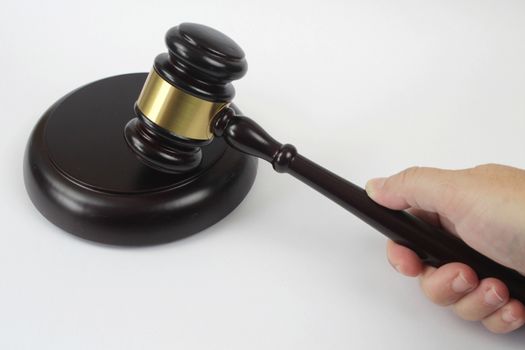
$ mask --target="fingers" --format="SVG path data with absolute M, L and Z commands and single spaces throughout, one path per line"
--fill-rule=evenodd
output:
M 483 325 L 492 332 L 497 333 L 506 333 L 510 332 L 519 328 L 525 324 L 525 308 L 522 303 L 514 299 L 510 301 L 503 307 L 489 316 L 482 320 Z
M 476 288 L 479 282 L 476 274 L 469 266 L 459 263 L 451 263 L 442 266 L 437 269 L 425 270 L 425 273 L 421 275 L 420 280 L 421 287 L 426 296 L 437 305 L 446 306 L 454 304 L 467 295 Z
M 460 216 L 462 210 L 467 210 L 464 207 L 458 206 L 461 192 L 460 180 L 465 176 L 464 172 L 421 167 L 413 167 L 387 178 L 378 178 L 370 180 L 366 186 L 366 191 L 371 198 L 378 203 L 391 209 L 402 210 L 411 207 L 422 209 L 426 211 L 438 213 L 443 216 L 456 215 Z
M 387 246 L 387 254 L 390 264 L 398 271 L 404 275 L 411 277 L 420 276 L 420 281 L 421 287 L 427 297 L 436 304 L 443 306 L 452 305 L 472 291 L 477 287 L 479 282 L 476 273 L 469 266 L 459 263 L 451 263 L 442 266 L 438 269 L 431 267 L 425 267 L 417 255 L 412 250 L 397 244 L 392 241 L 388 241 Z
M 387 256 L 390 263 L 397 271 L 406 276 L 415 277 L 421 274 L 423 270 L 423 265 L 416 253 L 409 249 L 403 246 L 397 244 L 390 240 L 387 243 Z
M 481 321 L 486 328 L 495 333 L 507 333 L 517 329 L 525 324 L 525 306 L 520 302 L 510 298 L 507 287 L 499 280 L 492 278 L 487 278 L 479 281 L 474 270 L 462 263 L 450 263 L 437 268 L 424 266 L 419 258 L 412 250 L 397 244 L 392 241 L 388 241 L 387 248 L 387 254 L 390 264 L 401 273 L 407 276 L 420 276 L 420 285 L 425 295 L 434 303 L 443 306 L 451 305 L 455 313 L 464 320 Z
M 476 289 L 454 304 L 454 310 L 457 315 L 466 320 L 478 321 L 483 319 L 503 307 L 509 300 L 509 293 L 507 287 L 499 280 L 492 278 L 487 278 L 482 281 Z
M 452 263 L 444 265 L 437 269 L 432 267 L 425 267 L 417 255 L 411 250 L 392 241 L 388 241 L 387 246 L 387 254 L 390 264 L 398 271 L 404 275 L 412 277 L 420 276 L 420 282 L 422 290 L 429 299 L 436 304 L 443 306 L 447 306 L 455 303 L 472 291 L 475 290 L 479 283 L 477 276 L 473 269 L 464 264 L 458 263 Z

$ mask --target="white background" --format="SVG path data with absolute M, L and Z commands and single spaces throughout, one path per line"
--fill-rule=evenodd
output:
M 261 163 L 256 185 L 240 207 L 220 223 L 186 240 L 152 248 L 128 249 L 102 246 L 82 241 L 52 226 L 34 209 L 25 192 L 22 177 L 23 152 L 29 133 L 43 111 L 62 95 L 83 84 L 112 75 L 149 70 L 156 55 L 164 50 L 163 35 L 169 27 L 188 20 L 213 26 L 235 39 L 247 53 L 249 72 L 237 85 L 236 103 L 281 141 L 295 144 L 303 154 L 362 186 L 371 177 L 387 175 L 414 164 L 458 168 L 492 161 L 525 168 L 525 4 L 524 0 L 372 1 L 146 1 L 142 3 L 94 1 L 79 3 L 71 1 L 2 2 L 0 17 L 0 100 L 1 106 L 0 175 L 0 349 L 462 349 L 523 349 L 525 331 L 503 336 L 491 335 L 478 324 L 458 320 L 450 310 L 430 305 L 419 292 L 416 280 L 408 280 L 394 273 L 384 257 L 385 238 L 315 192 L 285 175 L 274 174 L 269 165 Z

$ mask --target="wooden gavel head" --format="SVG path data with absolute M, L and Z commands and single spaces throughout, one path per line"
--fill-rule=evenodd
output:
M 137 116 L 127 124 L 125 134 L 128 144 L 145 163 L 162 171 L 178 173 L 190 171 L 199 166 L 202 160 L 201 147 L 209 143 L 213 137 L 210 125 L 214 117 L 222 110 L 230 104 L 235 95 L 235 90 L 230 81 L 243 77 L 248 69 L 244 52 L 233 40 L 212 28 L 202 25 L 190 23 L 184 23 L 168 30 L 165 40 L 169 52 L 160 54 L 154 59 L 154 65 L 144 85 L 135 105 Z
M 214 138 L 211 128 L 212 119 L 225 110 L 237 110 L 231 103 L 235 93 L 232 81 L 240 78 L 248 71 L 244 52 L 232 39 L 213 29 L 199 24 L 184 23 L 170 29 L 166 35 L 167 52 L 156 56 L 151 72 L 121 75 L 100 80 L 74 90 L 56 102 L 42 117 L 34 129 L 28 143 L 24 164 L 24 176 L 26 187 L 31 199 L 39 211 L 54 224 L 78 236 L 99 242 L 122 245 L 147 245 L 167 242 L 188 236 L 212 225 L 233 210 L 247 194 L 255 178 L 257 163 L 255 159 L 230 148 L 222 138 Z

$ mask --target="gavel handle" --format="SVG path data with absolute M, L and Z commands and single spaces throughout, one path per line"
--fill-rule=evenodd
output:
M 247 117 L 236 116 L 234 111 L 228 108 L 213 121 L 212 128 L 215 135 L 224 138 L 230 146 L 240 151 L 263 159 L 271 163 L 277 172 L 288 173 L 332 200 L 392 240 L 415 251 L 425 264 L 437 267 L 450 262 L 460 262 L 468 265 L 475 270 L 479 278 L 494 277 L 506 283 L 512 297 L 525 303 L 525 276 L 490 259 L 474 250 L 458 238 L 403 211 L 394 211 L 379 205 L 369 198 L 364 189 L 344 179 L 298 154 L 294 146 L 277 142 L 256 123 Z

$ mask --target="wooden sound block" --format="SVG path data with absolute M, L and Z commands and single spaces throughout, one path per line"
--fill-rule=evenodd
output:
M 173 241 L 196 233 L 212 225 L 227 215 L 245 198 L 255 179 L 257 166 L 257 159 L 230 148 L 222 138 L 216 138 L 210 143 L 202 147 L 202 163 L 191 171 L 175 174 L 160 171 L 143 163 L 131 149 L 124 138 L 125 125 L 136 116 L 133 107 L 146 78 L 146 72 L 110 77 L 84 86 L 68 94 L 54 104 L 42 117 L 34 129 L 28 143 L 24 161 L 24 178 L 27 191 L 35 206 L 48 220 L 66 231 L 83 238 L 102 243 L 120 245 L 151 245 Z

